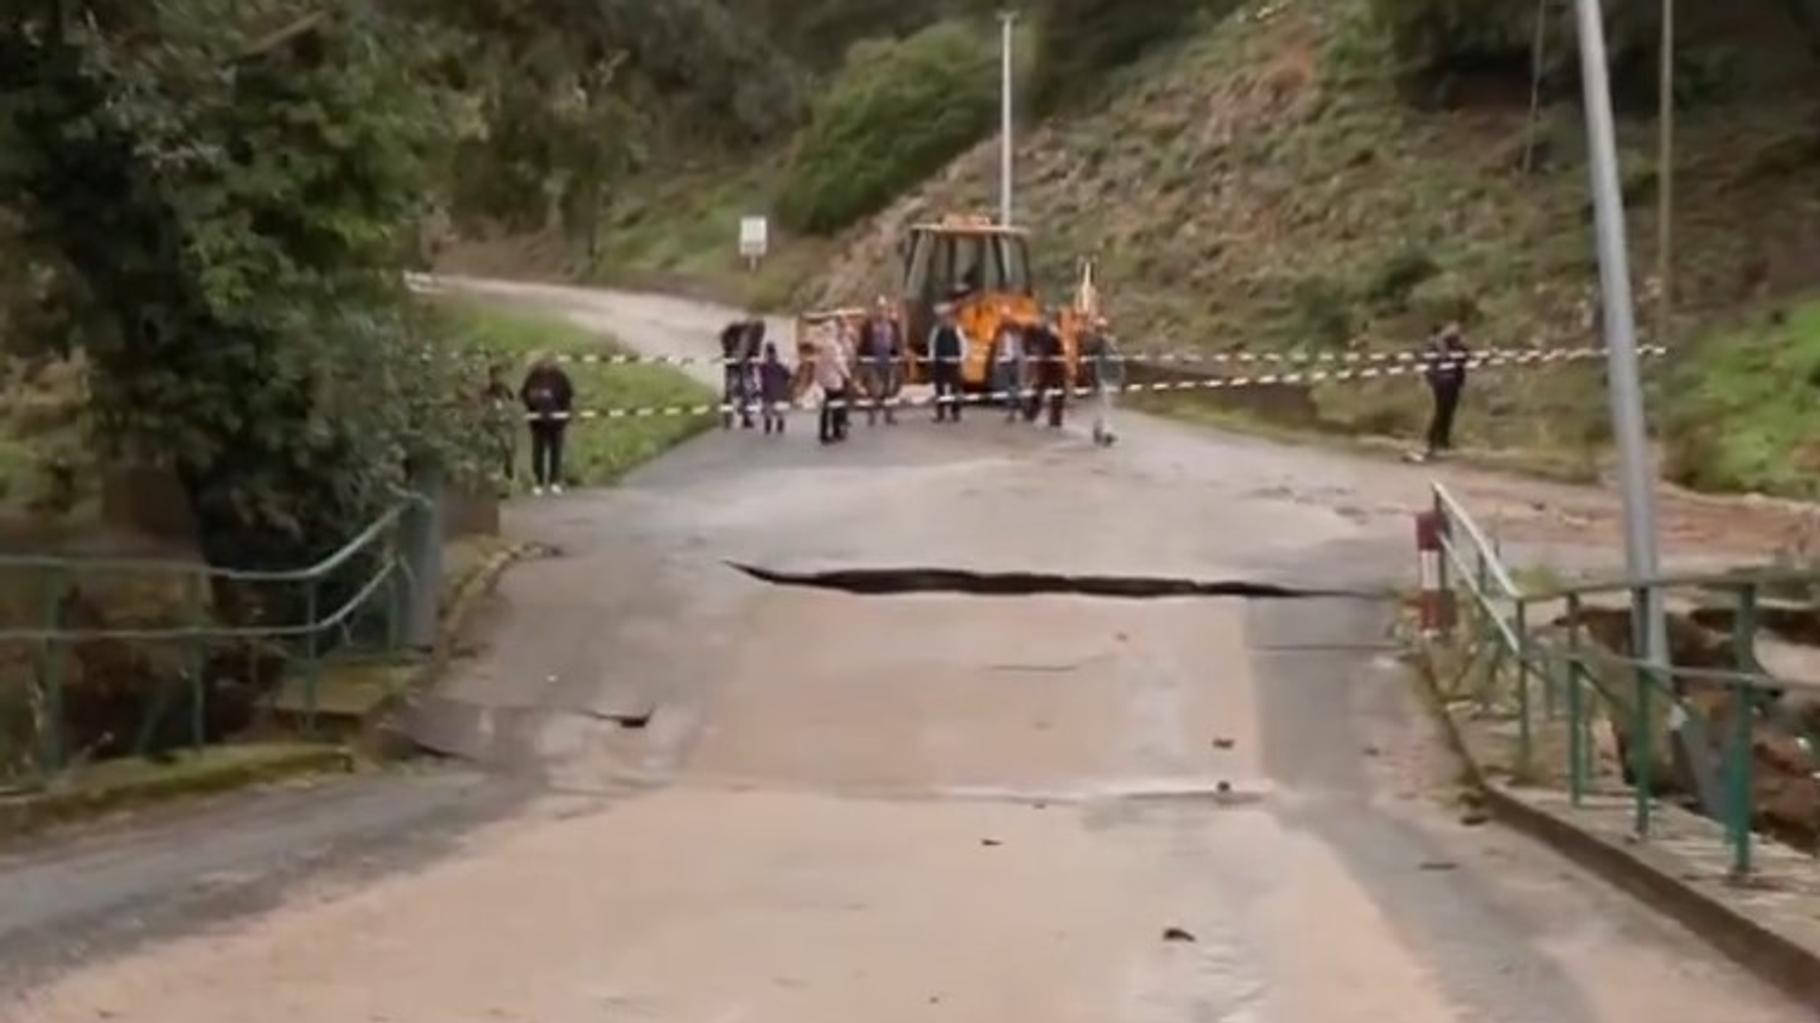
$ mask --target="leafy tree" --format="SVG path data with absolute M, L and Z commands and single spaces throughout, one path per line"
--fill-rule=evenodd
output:
M 996 37 L 963 22 L 942 22 L 898 43 L 882 43 L 856 49 L 846 68 L 829 85 L 795 154 L 779 204 L 779 213 L 787 226 L 819 234 L 833 231 L 873 212 L 986 135 L 994 123 L 998 90 Z
M 595 219 L 611 184 L 659 150 L 750 145 L 795 129 L 803 112 L 800 75 L 757 27 L 729 12 L 716 0 L 399 0 L 413 21 L 445 30 L 445 82 L 466 96 L 470 113 L 450 176 L 454 211 L 459 221 L 493 220 L 518 229 L 536 229 L 557 218 L 591 249 L 596 233 Z
M 1545 76 L 1578 80 L 1578 53 L 1572 3 L 1567 0 L 1549 0 L 1539 9 L 1536 0 L 1370 0 L 1374 16 L 1390 30 L 1403 74 L 1418 79 L 1478 68 L 1509 68 L 1528 73 L 1539 10 L 1543 18 Z M 1611 59 L 1622 86 L 1636 87 L 1646 97 L 1654 87 L 1661 26 L 1659 0 L 1607 0 L 1603 4 Z M 1684 33 L 1683 59 L 1693 57 L 1701 47 L 1716 41 L 1698 20 L 1733 7 L 1754 5 L 1774 18 L 1778 11 L 1815 54 L 1820 56 L 1820 0 L 1747 0 L 1741 5 L 1699 0 L 1682 13 L 1694 26 Z
M 89 358 L 96 439 L 117 456 L 172 466 L 191 496 L 211 559 L 286 563 L 330 544 L 391 499 L 409 456 L 426 454 L 458 427 L 452 377 L 414 339 L 398 270 L 414 242 L 427 165 L 448 123 L 446 103 L 413 76 L 422 34 L 356 0 L 173 0 L 156 4 L 62 0 L 0 18 L 1 194 L 11 196 L 24 221 L 24 240 L 53 283 L 45 302 L 70 311 L 68 331 L 37 334 L 40 343 L 82 348 Z
M 725 0 L 733 13 L 757 26 L 787 52 L 812 69 L 824 72 L 839 69 L 853 44 L 869 39 L 886 39 L 907 36 L 945 18 L 960 15 L 989 13 L 1001 6 L 993 0 Z

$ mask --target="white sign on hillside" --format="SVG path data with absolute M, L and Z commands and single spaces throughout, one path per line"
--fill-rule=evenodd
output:
M 740 228 L 739 245 L 740 255 L 749 262 L 755 263 L 766 256 L 768 252 L 768 219 L 764 217 L 743 217 Z

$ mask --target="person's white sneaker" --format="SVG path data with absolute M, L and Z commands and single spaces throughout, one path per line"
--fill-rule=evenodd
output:
M 561 496 L 564 492 L 564 487 L 559 484 L 551 485 L 550 493 L 555 496 Z
M 533 497 L 540 497 L 544 496 L 545 491 L 542 486 L 534 486 L 532 491 Z

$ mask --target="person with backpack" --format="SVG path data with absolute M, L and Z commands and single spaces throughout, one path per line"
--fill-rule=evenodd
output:
M 951 420 L 958 424 L 961 420 L 963 395 L 964 365 L 969 349 L 969 342 L 964 329 L 958 322 L 953 305 L 945 304 L 938 308 L 939 320 L 930 337 L 931 378 L 934 385 L 937 423 Z
M 520 398 L 528 414 L 532 445 L 533 494 L 539 497 L 548 492 L 559 496 L 563 491 L 563 456 L 566 431 L 573 413 L 574 390 L 570 378 L 551 356 L 538 354 L 520 389 Z
M 736 413 L 743 429 L 752 429 L 753 376 L 754 362 L 763 343 L 764 325 L 762 320 L 754 318 L 730 323 L 722 330 L 720 338 L 723 366 L 723 404 L 722 429 L 731 429 Z

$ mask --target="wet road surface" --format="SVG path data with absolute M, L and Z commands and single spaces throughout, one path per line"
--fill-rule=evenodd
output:
M 514 507 L 509 528 L 561 549 L 508 575 L 466 658 L 412 724 L 468 767 L 248 797 L 160 823 L 53 841 L 0 863 L 0 953 L 21 960 L 0 1010 L 5 1020 L 298 1021 L 1150 1021 L 1781 1021 L 1810 1018 L 1659 917 L 1515 835 L 1465 823 L 1449 796 L 1454 773 L 1390 648 L 1391 604 L 1370 598 L 1126 600 L 1072 596 L 862 595 L 765 584 L 729 563 L 789 571 L 906 567 L 1241 579 L 1315 588 L 1400 586 L 1409 569 L 1408 518 L 1428 477 L 1413 470 L 1128 417 L 1120 448 L 977 416 L 958 428 L 915 419 L 821 451 L 802 430 L 782 443 L 744 432 L 709 435 L 637 475 L 623 488 Z M 593 318 L 650 351 L 697 345 L 717 312 L 617 296 L 579 299 Z

